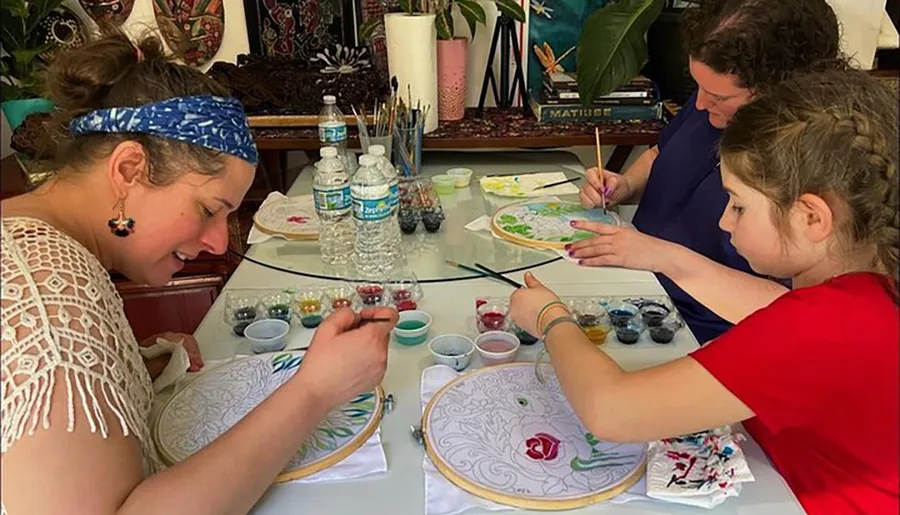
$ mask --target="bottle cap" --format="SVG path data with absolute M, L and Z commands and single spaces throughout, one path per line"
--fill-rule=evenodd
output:
M 359 165 L 362 166 L 372 166 L 376 163 L 375 158 L 374 156 L 367 154 L 360 156 L 359 161 Z
M 384 156 L 386 152 L 386 148 L 382 145 L 376 144 L 374 145 L 370 145 L 368 153 L 374 156 Z
M 327 146 L 320 149 L 320 156 L 323 158 L 332 158 L 337 157 L 337 149 L 334 147 Z
M 325 104 L 332 104 L 336 103 L 336 97 L 333 95 L 323 95 L 323 100 Z

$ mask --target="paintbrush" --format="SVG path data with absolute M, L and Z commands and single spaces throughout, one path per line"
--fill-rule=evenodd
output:
M 502 281 L 516 288 L 523 288 L 524 286 L 516 281 L 512 280 L 489 268 L 477 262 L 473 264 L 478 268 L 488 273 L 492 277 Z
M 483 277 L 491 277 L 488 273 L 470 266 L 458 263 L 458 262 L 448 259 L 444 261 L 449 265 L 471 272 Z
M 600 194 L 601 198 L 601 208 L 606 215 L 606 199 L 604 191 L 605 189 L 605 182 L 603 170 L 603 164 L 600 140 L 599 127 L 595 127 L 595 139 L 597 163 L 601 188 Z
M 581 180 L 581 177 L 572 178 L 547 184 L 541 186 L 535 187 L 532 191 L 536 190 L 545 189 Z

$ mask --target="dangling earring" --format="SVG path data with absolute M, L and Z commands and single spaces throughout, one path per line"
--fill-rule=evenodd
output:
M 120 200 L 118 204 L 119 208 L 117 218 L 110 219 L 108 222 L 108 226 L 113 234 L 120 237 L 126 237 L 134 231 L 135 222 L 131 217 L 126 218 L 124 214 L 124 200 Z

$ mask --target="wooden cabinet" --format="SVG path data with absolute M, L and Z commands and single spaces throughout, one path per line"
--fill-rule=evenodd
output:
M 123 301 L 126 315 L 138 341 L 161 332 L 170 332 L 193 333 L 213 304 L 226 281 L 222 275 L 211 274 L 209 275 L 180 277 L 161 287 L 152 287 L 124 281 L 115 283 Z

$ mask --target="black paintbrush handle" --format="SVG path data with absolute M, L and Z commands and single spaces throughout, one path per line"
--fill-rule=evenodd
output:
M 484 271 L 488 273 L 490 276 L 502 281 L 516 288 L 521 288 L 525 287 L 521 284 L 500 274 L 497 272 L 479 263 L 475 263 L 475 266 Z

